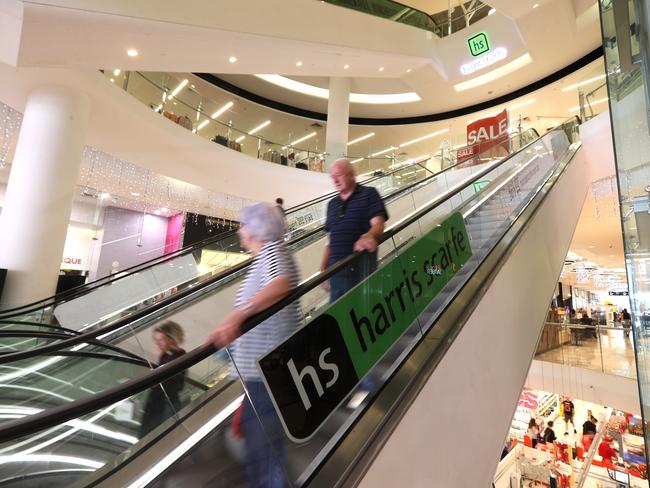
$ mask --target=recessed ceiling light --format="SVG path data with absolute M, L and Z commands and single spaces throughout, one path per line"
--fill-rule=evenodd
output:
M 342 67 L 347 70 L 350 66 L 347 64 Z
M 127 50 L 127 55 L 130 57 L 135 57 L 139 54 L 137 50 L 132 48 Z
M 230 56 L 229 58 L 229 62 L 232 63 L 233 63 L 237 62 L 237 58 L 234 56 Z
M 115 76 L 119 76 L 121 72 L 121 70 L 120 69 L 116 69 L 113 71 L 113 75 Z
M 408 73 L 412 72 L 412 70 L 413 69 L 409 68 L 405 71 Z
M 301 61 L 297 61 L 296 64 L 297 67 L 301 67 L 303 64 L 303 62 Z
M 592 249 L 596 247 L 595 245 L 590 245 L 589 248 Z
M 110 194 L 105 192 L 101 192 L 103 193 L 100 193 L 99 198 L 103 200 L 103 199 L 107 199 L 110 198 Z
M 116 81 L 112 78 L 110 78 L 110 82 L 113 82 Z
M 138 192 L 131 192 L 131 195 L 136 197 L 140 196 L 140 193 Z
M 491 8 L 488 12 L 488 16 L 492 15 L 497 12 L 495 8 Z
M 534 4 L 532 8 L 536 8 L 540 5 L 537 3 L 535 4 Z
M 376 134 L 373 132 L 371 133 L 370 133 L 360 137 L 348 142 L 347 145 L 348 146 L 349 146 L 367 139 L 374 136 Z
M 380 72 L 384 71 L 384 67 L 380 67 L 379 70 Z

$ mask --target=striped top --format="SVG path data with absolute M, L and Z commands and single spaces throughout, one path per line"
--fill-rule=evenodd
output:
M 298 327 L 301 322 L 301 314 L 299 301 L 297 300 L 273 315 L 236 340 L 230 347 L 231 356 L 235 363 L 233 370 L 234 376 L 238 373 L 245 380 L 260 380 L 260 374 L 257 368 L 256 361 L 270 350 L 280 343 Z M 274 279 L 283 276 L 288 277 L 292 288 L 299 284 L 299 274 L 292 255 L 283 241 L 266 242 L 254 259 L 238 291 L 235 303 L 235 307 L 241 306 Z

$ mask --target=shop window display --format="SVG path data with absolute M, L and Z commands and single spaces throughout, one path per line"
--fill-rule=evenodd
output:
M 647 465 L 641 418 L 632 414 L 552 393 L 525 389 L 519 399 L 508 438 L 494 483 L 497 488 L 513 486 L 555 486 L 565 488 L 573 487 L 585 470 L 591 482 L 583 486 L 617 486 L 601 481 L 630 476 L 630 487 L 647 486 Z M 597 446 L 591 446 L 596 432 L 602 433 L 602 439 Z M 588 470 L 586 465 L 591 447 L 594 454 Z M 511 486 L 511 478 L 516 479 L 518 484 Z M 550 430 L 553 434 L 547 435 Z

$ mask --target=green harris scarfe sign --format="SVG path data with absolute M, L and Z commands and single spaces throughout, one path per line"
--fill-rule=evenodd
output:
M 264 381 L 288 436 L 295 441 L 307 440 L 351 392 L 363 377 L 401 336 L 472 255 L 469 239 L 461 215 L 456 213 L 406 248 L 395 258 L 333 304 L 323 313 L 259 360 L 258 365 Z

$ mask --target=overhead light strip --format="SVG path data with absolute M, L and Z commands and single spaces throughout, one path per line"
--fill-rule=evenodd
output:
M 293 146 L 300 143 L 305 141 L 315 136 L 316 136 L 317 132 L 313 132 L 309 134 L 290 143 L 291 146 Z
M 505 76 L 524 67 L 532 62 L 532 57 L 527 53 L 502 66 L 482 75 L 466 81 L 454 85 L 454 90 L 457 92 L 465 91 L 470 89 L 475 88 Z
M 134 482 L 127 486 L 130 488 L 140 488 L 147 485 L 156 478 L 175 462 L 179 459 L 195 445 L 229 417 L 240 405 L 245 395 L 241 395 L 228 405 L 216 415 L 197 430 L 150 469 Z
M 256 74 L 255 76 L 263 80 L 285 89 L 306 95 L 324 99 L 329 99 L 329 90 L 297 81 L 277 74 Z M 349 97 L 350 103 L 371 104 L 394 104 L 416 102 L 422 99 L 414 92 L 406 92 L 404 93 L 376 94 L 351 93 Z
M 601 99 L 593 101 L 588 104 L 588 106 L 591 106 L 607 102 L 610 99 L 607 97 Z M 576 111 L 580 110 L 580 106 L 577 106 L 570 109 L 568 110 L 571 111 Z
M 535 98 L 523 101 L 516 104 L 507 106 L 507 110 L 512 110 L 535 103 L 536 99 L 533 99 Z
M 607 76 L 604 74 L 585 80 L 581 82 L 575 83 L 561 89 L 561 92 L 564 92 L 569 91 L 588 84 L 604 79 Z
M 399 148 L 405 147 L 409 145 L 429 139 L 438 135 L 440 135 L 449 131 L 449 128 L 445 128 L 447 129 L 440 130 L 430 134 L 411 140 L 404 143 L 399 146 Z
M 367 134 L 358 138 L 348 142 L 347 145 L 348 146 L 352 145 L 367 139 L 374 136 L 376 134 L 373 132 L 368 134 Z
M 169 97 L 169 98 L 173 98 L 174 97 L 187 85 L 189 81 L 188 79 L 184 79 L 171 93 Z
M 371 157 L 375 157 L 386 153 L 390 151 L 398 149 L 399 148 L 395 147 L 392 146 L 388 148 L 373 154 L 371 154 Z
M 266 121 L 249 131 L 249 134 L 252 135 L 259 131 L 260 130 L 270 125 L 271 122 L 272 121 L 268 120 Z
M 234 102 L 230 101 L 211 115 L 212 120 L 217 118 L 224 113 L 234 105 Z

